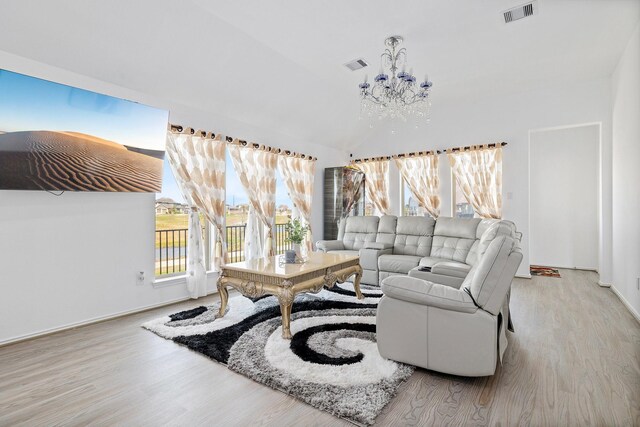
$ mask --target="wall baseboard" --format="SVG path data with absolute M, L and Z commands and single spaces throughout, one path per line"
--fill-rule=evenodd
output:
M 613 292 L 620 300 L 623 304 L 628 310 L 635 319 L 640 323 L 640 315 L 631 305 L 626 299 L 615 287 L 616 286 L 611 285 L 610 288 Z
M 115 313 L 65 325 L 28 334 L 10 338 L 6 340 L 0 341 L 0 347 L 1 347 L 45 336 L 72 329 L 111 320 L 133 314 L 135 314 L 170 305 L 186 301 L 192 299 L 189 297 L 183 297 L 171 300 L 155 304 Z M 207 293 L 207 296 L 218 293 L 216 289 Z
M 520 275 L 516 274 L 515 276 L 516 278 L 520 278 L 531 279 L 532 278 L 531 274 L 526 274 Z
M 598 281 L 598 285 L 601 287 L 608 288 L 613 288 L 612 284 L 603 282 L 602 281 Z

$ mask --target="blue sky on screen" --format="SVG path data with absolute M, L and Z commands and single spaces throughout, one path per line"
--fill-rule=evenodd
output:
M 164 150 L 168 118 L 167 111 L 73 87 L 51 82 L 0 69 L 0 131 L 8 132 L 34 130 L 67 131 L 84 133 L 126 145 L 147 149 Z
M 227 167 L 226 176 L 226 194 L 227 204 L 232 205 L 247 204 L 248 200 L 244 190 L 233 167 L 228 150 L 226 156 L 226 163 Z M 162 192 L 156 195 L 157 199 L 164 197 L 170 198 L 177 202 L 184 203 L 184 200 L 172 173 L 167 158 L 165 158 L 163 176 Z M 276 184 L 276 206 L 284 205 L 293 206 L 288 196 L 286 187 L 278 171 L 276 174 L 277 179 Z

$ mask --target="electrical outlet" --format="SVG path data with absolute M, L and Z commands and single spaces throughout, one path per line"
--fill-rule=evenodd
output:
M 136 276 L 136 279 L 137 285 L 143 285 L 145 282 L 145 276 L 144 271 L 139 271 Z

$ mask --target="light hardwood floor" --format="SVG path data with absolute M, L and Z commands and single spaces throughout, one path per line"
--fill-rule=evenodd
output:
M 512 312 L 516 333 L 511 336 L 504 363 L 493 377 L 470 379 L 419 370 L 401 387 L 397 396 L 377 419 L 377 425 L 640 425 L 640 326 L 610 290 L 598 287 L 595 273 L 561 269 L 562 279 L 536 277 L 531 280 L 516 279 L 513 287 Z M 149 319 L 213 301 L 215 297 L 209 297 L 203 301 L 177 304 L 0 348 L 0 426 L 27 425 L 45 426 L 62 425 L 198 426 L 295 425 L 340 426 L 350 424 L 237 374 L 203 356 L 140 328 L 140 324 Z

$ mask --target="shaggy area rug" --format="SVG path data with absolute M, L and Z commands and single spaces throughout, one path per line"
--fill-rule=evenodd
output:
M 282 340 L 280 310 L 276 297 L 269 297 L 253 300 L 240 296 L 230 298 L 225 317 L 217 318 L 219 305 L 203 306 L 147 322 L 142 327 L 203 354 L 256 381 L 289 394 L 315 407 L 358 424 L 372 425 L 376 417 L 395 394 L 400 384 L 413 373 L 413 367 L 382 358 L 377 350 L 375 321 L 377 303 L 381 296 L 380 289 L 362 286 L 364 300 L 357 300 L 351 283 L 345 283 L 316 294 L 302 294 L 297 296 L 292 309 L 291 324 L 292 340 Z
M 558 269 L 556 269 L 549 267 L 533 265 L 531 265 L 530 268 L 530 274 L 536 276 L 553 277 L 560 278 L 561 276 Z

